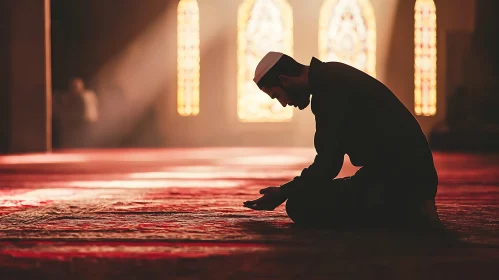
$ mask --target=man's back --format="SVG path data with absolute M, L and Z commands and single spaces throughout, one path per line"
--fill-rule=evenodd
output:
M 416 119 L 387 87 L 372 77 L 348 65 L 336 62 L 321 63 L 320 79 L 323 87 L 328 89 L 314 94 L 312 100 L 312 109 L 317 112 L 324 111 L 316 108 L 333 104 L 331 110 L 342 111 L 342 120 L 336 135 L 344 152 L 349 155 L 352 164 L 364 167 L 360 174 L 370 177 L 379 177 L 404 178 L 418 183 L 436 185 L 437 178 L 429 145 Z M 333 112 L 333 116 L 339 116 L 338 112 Z M 317 113 L 315 118 L 322 118 Z
M 437 226 L 439 222 L 434 203 L 438 181 L 429 144 L 417 121 L 388 88 L 372 77 L 350 66 L 336 62 L 324 63 L 313 57 L 309 66 L 302 65 L 283 53 L 269 52 L 258 64 L 255 72 L 254 83 L 271 98 L 276 99 L 284 106 L 295 106 L 302 110 L 310 104 L 316 119 L 316 132 L 314 138 L 314 145 L 317 153 L 312 164 L 302 170 L 301 174 L 289 182 L 277 187 L 271 187 L 261 190 L 262 198 L 245 202 L 244 206 L 257 210 L 272 210 L 287 200 L 286 212 L 295 223 L 303 225 L 345 227 L 400 227 L 416 227 Z M 352 176 L 338 178 L 346 153 L 354 165 L 362 167 Z

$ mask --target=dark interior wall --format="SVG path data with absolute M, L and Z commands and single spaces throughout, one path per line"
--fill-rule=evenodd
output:
M 428 117 L 424 116 L 416 116 L 424 132 L 428 135 L 432 129 L 444 120 L 446 115 L 446 101 L 448 93 L 451 90 L 446 83 L 449 69 L 446 68 L 448 56 L 447 49 L 451 47 L 446 40 L 448 32 L 459 32 L 472 33 L 475 27 L 475 0 L 439 0 L 435 2 L 437 14 L 437 112 L 435 116 Z M 414 7 L 415 1 L 400 0 L 398 3 L 396 13 L 389 49 L 390 56 L 387 62 L 387 70 L 385 83 L 392 89 L 403 103 L 407 107 L 414 113 Z
M 499 52 L 497 51 L 499 48 L 499 18 L 497 15 L 499 12 L 499 1 L 482 0 L 478 0 L 477 5 L 476 18 L 475 22 L 476 28 L 474 39 L 475 44 L 479 44 L 483 49 L 490 60 L 490 62 L 493 66 L 494 73 L 496 77 L 499 72 Z
M 11 2 L 10 9 L 11 20 L 10 55 L 10 82 L 10 100 L 10 120 L 11 126 L 9 132 L 10 144 L 9 153 L 44 152 L 50 151 L 51 147 L 51 133 L 50 118 L 52 114 L 51 105 L 51 96 L 50 33 L 50 19 L 49 0 L 16 0 Z
M 496 16 L 499 11 L 499 1 L 481 0 L 477 0 L 476 11 L 477 17 L 475 18 L 476 30 L 477 35 L 483 36 L 481 37 L 491 44 L 497 44 L 499 38 L 496 36 L 499 29 L 498 22 L 499 24 L 499 18 Z
M 98 81 L 97 73 L 107 64 L 128 47 L 130 43 L 143 33 L 152 22 L 172 4 L 177 4 L 175 0 L 150 0 L 146 1 L 128 0 L 74 0 L 70 1 L 64 0 L 52 0 L 52 52 L 53 86 L 55 90 L 60 91 L 67 89 L 68 79 L 75 76 L 82 77 L 87 83 L 88 87 L 95 89 L 102 85 L 97 85 Z M 95 144 L 100 147 L 139 146 L 146 146 L 157 145 L 162 141 L 157 140 L 159 134 L 157 125 L 153 124 L 156 120 L 154 107 L 151 103 L 138 119 L 136 124 L 126 133 L 103 143 Z M 100 92 L 96 91 L 99 97 Z
M 66 88 L 68 78 L 77 75 L 89 80 L 104 64 L 115 56 L 126 47 L 128 43 L 138 36 L 170 3 L 176 1 L 152 0 L 145 1 L 127 0 L 74 0 L 70 1 L 64 0 L 52 0 L 52 24 L 53 54 L 52 59 L 54 88 Z
M 463 83 L 467 98 L 463 103 L 467 103 L 467 109 L 468 119 L 476 122 L 475 127 L 481 124 L 491 125 L 495 127 L 499 127 L 499 86 L 499 55 L 497 50 L 499 49 L 499 18 L 496 16 L 499 11 L 499 1 L 478 0 L 476 7 L 476 19 L 475 21 L 476 29 L 472 37 L 471 47 L 464 64 L 464 75 Z
M 9 5 L 11 0 L 6 1 L 0 1 L 0 153 L 7 153 L 9 149 L 9 134 L 10 112 L 10 45 L 10 20 Z
M 51 115 L 50 70 L 50 40 L 48 32 L 48 6 L 49 0 L 6 0 L 0 2 L 0 153 L 46 152 L 50 150 L 50 123 L 47 122 Z

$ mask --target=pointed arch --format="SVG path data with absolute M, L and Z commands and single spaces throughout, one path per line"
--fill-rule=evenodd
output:
M 177 11 L 177 91 L 177 111 L 182 116 L 196 116 L 199 112 L 199 81 L 200 77 L 199 20 L 199 8 L 197 0 L 180 0 Z
M 291 7 L 286 0 L 246 0 L 239 6 L 238 15 L 238 50 L 237 54 L 238 64 L 238 70 L 237 111 L 238 119 L 243 122 L 279 122 L 292 120 L 293 112 L 292 107 L 282 107 L 277 100 L 270 99 L 267 95 L 260 91 L 253 81 L 254 72 L 259 61 L 269 51 L 278 51 L 293 56 L 293 17 Z
M 328 61 L 339 61 L 350 65 L 369 74 L 374 77 L 376 76 L 376 26 L 374 10 L 369 0 L 325 0 L 322 5 L 320 13 L 319 24 L 319 56 L 321 60 Z
M 415 6 L 415 32 L 414 36 L 415 50 L 414 76 L 415 90 L 414 94 L 415 108 L 416 115 L 428 116 L 432 116 L 436 114 L 437 92 L 437 84 L 436 80 L 437 68 L 437 48 L 436 43 L 437 37 L 436 33 L 437 29 L 436 20 L 436 7 L 433 0 L 417 0 Z

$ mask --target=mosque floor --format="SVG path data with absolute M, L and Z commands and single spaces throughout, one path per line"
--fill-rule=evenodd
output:
M 499 154 L 481 154 L 434 153 L 440 181 L 436 202 L 440 217 L 447 230 L 445 235 L 367 230 L 317 230 L 298 228 L 288 219 L 282 206 L 271 212 L 256 212 L 242 207 L 242 202 L 257 197 L 260 188 L 285 182 L 297 174 L 314 159 L 313 149 L 287 148 L 195 148 L 191 149 L 127 150 L 76 150 L 42 154 L 0 156 L 0 279 L 272 279 L 499 279 Z M 339 176 L 351 175 L 356 169 L 347 163 Z

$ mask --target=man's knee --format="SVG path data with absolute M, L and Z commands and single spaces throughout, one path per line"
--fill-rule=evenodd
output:
M 311 206 L 306 203 L 303 199 L 297 198 L 287 199 L 286 206 L 286 210 L 287 214 L 292 221 L 296 224 L 303 225 L 311 223 L 314 218 L 311 212 Z
M 300 206 L 299 207 L 298 202 L 296 198 L 292 198 L 294 199 L 288 199 L 285 206 L 286 212 L 289 217 L 292 221 L 296 223 L 295 218 L 296 220 L 296 218 L 302 210 Z

